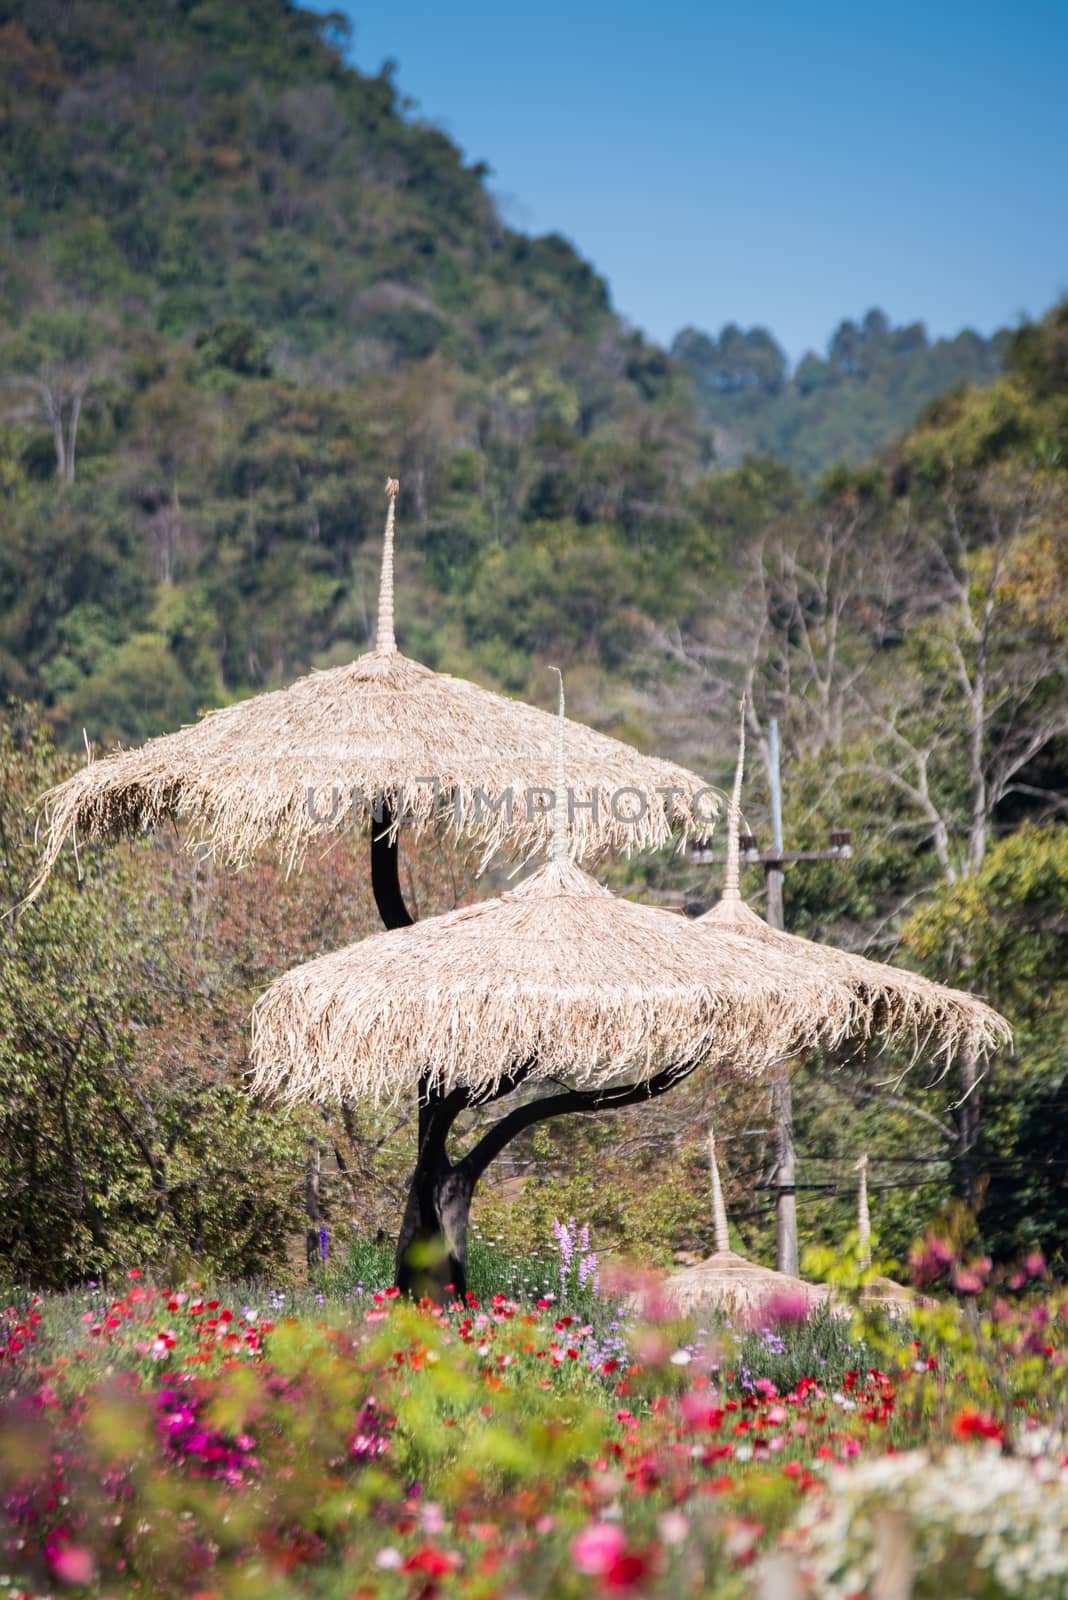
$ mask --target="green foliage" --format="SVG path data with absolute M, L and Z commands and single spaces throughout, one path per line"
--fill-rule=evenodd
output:
M 883 312 L 872 309 L 860 325 L 844 320 L 829 342 L 825 358 L 808 351 L 789 376 L 785 356 L 765 328 L 742 329 L 729 323 L 716 339 L 689 327 L 676 337 L 673 352 L 693 375 L 704 419 L 713 432 L 717 457 L 729 465 L 755 451 L 785 461 L 804 477 L 812 480 L 841 460 L 855 465 L 902 433 L 927 402 L 958 385 L 990 383 L 998 373 L 1010 336 L 999 333 L 988 341 L 969 331 L 931 343 L 922 324 L 892 328 Z M 1021 368 L 1028 362 L 1025 339 L 1014 359 Z
M 901 938 L 927 972 L 985 994 L 1013 1020 L 1016 1032 L 1014 1056 L 995 1062 L 979 1087 L 983 1108 L 981 1164 L 988 1176 L 979 1216 L 984 1241 L 1001 1259 L 1039 1247 L 1063 1269 L 1068 1228 L 1068 1172 L 1060 1132 L 1068 1091 L 1065 1039 L 1068 1035 L 1068 831 L 1062 826 L 1025 827 L 992 845 L 977 873 L 962 882 L 943 887 L 905 922 Z
M 157 1028 L 169 1034 L 183 1012 L 197 1005 L 181 960 L 192 930 L 156 875 L 157 864 L 143 851 L 88 857 L 84 882 L 77 881 L 73 859 L 60 866 L 37 904 L 19 909 L 33 869 L 31 804 L 62 772 L 39 720 L 17 706 L 0 722 L 0 881 L 5 909 L 0 934 L 0 1187 L 3 1195 L 0 1245 L 12 1279 L 39 1285 L 62 1285 L 115 1270 L 136 1259 L 249 1274 L 281 1261 L 287 1233 L 300 1223 L 294 1178 L 302 1159 L 298 1125 L 252 1102 L 236 1080 L 213 1078 L 193 1053 L 161 1070 L 151 1043 Z

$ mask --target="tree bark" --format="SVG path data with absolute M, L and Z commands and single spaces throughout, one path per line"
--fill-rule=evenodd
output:
M 448 1136 L 459 1114 L 475 1102 L 467 1089 L 461 1087 L 441 1096 L 426 1080 L 420 1085 L 417 1156 L 398 1240 L 395 1267 L 397 1285 L 406 1295 L 444 1305 L 467 1293 L 467 1238 L 470 1203 L 476 1185 L 492 1160 L 522 1131 L 552 1116 L 617 1109 L 660 1096 L 695 1069 L 696 1061 L 670 1065 L 643 1083 L 605 1090 L 567 1090 L 519 1105 L 499 1119 L 458 1162 L 451 1161 L 447 1149 Z M 388 834 L 396 814 L 386 809 L 380 829 L 371 836 L 372 890 L 386 929 L 407 927 L 415 922 L 405 902 L 399 879 L 397 838 Z M 492 1098 L 500 1099 L 521 1085 L 531 1063 L 517 1063 L 515 1070 Z
M 320 1206 L 320 1151 L 318 1138 L 309 1135 L 306 1142 L 305 1188 L 306 1232 L 306 1257 L 309 1279 L 313 1283 L 321 1265 L 320 1232 L 321 1219 Z
M 397 1244 L 395 1278 L 402 1292 L 418 1301 L 425 1298 L 440 1306 L 465 1297 L 467 1290 L 467 1238 L 472 1185 L 461 1166 L 453 1166 L 443 1151 L 437 1158 L 419 1163 L 412 1181 Z
M 396 832 L 390 833 L 396 822 L 396 810 L 388 805 L 383 807 L 382 826 L 372 822 L 371 847 L 371 874 L 374 899 L 386 929 L 392 930 L 412 925 L 415 920 L 405 902 L 399 879 L 399 838 Z

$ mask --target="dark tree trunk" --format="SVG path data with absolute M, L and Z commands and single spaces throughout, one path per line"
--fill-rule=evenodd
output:
M 461 1164 L 455 1167 L 444 1154 L 418 1164 L 410 1188 L 396 1252 L 396 1283 L 404 1293 L 419 1301 L 425 1297 L 440 1306 L 464 1297 L 467 1291 L 467 1234 L 472 1185 Z
M 378 832 L 373 831 L 378 825 L 372 822 L 371 849 L 371 874 L 373 895 L 382 920 L 387 930 L 411 926 L 415 922 L 405 902 L 399 880 L 398 835 L 390 836 L 388 831 L 395 821 L 396 813 L 392 807 L 386 806 L 383 810 L 383 819 Z
M 396 1283 L 406 1295 L 443 1305 L 466 1295 L 468 1218 L 473 1190 L 489 1164 L 517 1134 L 555 1115 L 593 1112 L 638 1104 L 665 1093 L 695 1068 L 697 1062 L 683 1062 L 668 1066 L 645 1083 L 606 1090 L 569 1090 L 520 1105 L 504 1116 L 457 1163 L 450 1160 L 447 1150 L 448 1135 L 460 1112 L 474 1102 L 464 1087 L 440 1096 L 426 1080 L 420 1085 L 417 1158 L 409 1190 L 396 1252 Z M 387 837 L 396 813 L 386 810 L 377 834 L 372 830 L 371 847 L 372 888 L 378 909 L 387 930 L 413 925 L 399 882 L 397 837 Z M 521 1086 L 531 1063 L 517 1063 L 514 1073 L 500 1085 L 496 1099 Z
M 445 1146 L 449 1129 L 466 1100 L 466 1095 L 437 1096 L 424 1086 L 419 1107 L 417 1161 L 411 1180 L 396 1252 L 395 1281 L 402 1291 L 416 1299 L 428 1298 L 440 1305 L 466 1294 L 467 1233 L 472 1183 L 449 1161 Z M 398 837 L 388 835 L 396 813 L 385 807 L 381 824 L 371 837 L 371 869 L 373 896 L 386 929 L 397 929 L 414 924 L 400 887 Z
M 306 1258 L 309 1280 L 313 1281 L 322 1263 L 321 1249 L 320 1176 L 320 1150 L 318 1138 L 309 1135 L 306 1144 L 305 1193 L 306 1227 Z

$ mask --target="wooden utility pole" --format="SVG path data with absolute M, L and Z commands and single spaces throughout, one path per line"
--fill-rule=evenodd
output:
M 776 1221 L 778 1270 L 793 1276 L 799 1276 L 799 1255 L 797 1233 L 795 1156 L 793 1139 L 792 1098 L 789 1063 L 782 1062 L 777 1068 L 772 1079 L 772 1093 L 776 1154 Z M 782 792 L 778 720 L 772 717 L 769 727 L 769 771 L 774 855 L 765 861 L 766 919 L 771 928 L 784 931 Z
M 844 860 L 853 855 L 848 830 L 832 830 L 827 850 L 789 851 L 784 850 L 779 727 L 777 718 L 769 721 L 768 749 L 772 823 L 772 850 L 761 852 L 751 834 L 741 837 L 740 846 L 744 860 L 764 866 L 767 924 L 781 932 L 785 927 L 783 887 L 785 865 L 809 861 Z M 788 1065 L 784 1065 L 771 1077 L 776 1156 L 775 1174 L 778 1270 L 796 1276 L 799 1270 L 796 1211 L 796 1181 L 791 1088 Z M 693 856 L 694 861 L 712 861 L 722 859 L 716 852 L 696 851 Z

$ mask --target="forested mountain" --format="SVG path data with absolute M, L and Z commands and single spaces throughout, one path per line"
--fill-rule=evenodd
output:
M 687 335 L 669 356 L 620 323 L 602 282 L 568 243 L 505 229 L 477 169 L 407 109 L 389 73 L 369 78 L 344 65 L 341 25 L 275 0 L 0 0 L 0 693 L 37 701 L 59 757 L 30 711 L 12 709 L 1 735 L 0 871 L 11 906 L 34 874 L 29 802 L 83 741 L 140 740 L 218 704 L 355 655 L 371 640 L 386 473 L 399 475 L 397 624 L 400 647 L 430 663 L 550 704 L 549 661 L 565 669 L 573 712 L 723 781 L 731 773 L 738 693 L 748 689 L 752 753 L 746 820 L 767 838 L 767 719 L 781 720 L 789 844 L 824 845 L 829 827 L 853 829 L 853 860 L 798 866 L 785 883 L 789 925 L 987 992 L 1017 1026 L 1017 1054 L 961 1101 L 929 1063 L 910 1077 L 834 1061 L 805 1066 L 796 1118 L 808 1236 L 837 1240 L 844 1224 L 833 1189 L 865 1145 L 872 1154 L 878 1225 L 896 1250 L 954 1191 L 972 1198 L 992 1246 L 1063 1245 L 1068 1169 L 1057 1135 L 1068 1099 L 1068 812 L 1068 302 L 999 340 L 933 344 L 874 315 L 789 379 L 765 334 Z M 239 1074 L 248 1005 L 281 966 L 372 926 L 358 868 L 339 852 L 287 886 L 266 863 L 231 886 L 157 839 L 95 860 L 96 899 L 76 893 L 71 863 L 32 915 L 0 922 L 0 1192 L 16 1196 L 2 1242 L 29 1276 L 48 1248 L 56 1282 L 107 1261 L 141 1262 L 156 1241 L 245 1273 L 275 1261 L 300 1188 L 264 1161 L 215 1201 L 212 1175 L 240 1173 L 249 1120 Z M 616 1154 L 617 1123 L 592 1121 L 525 1154 L 552 1181 L 514 1213 L 520 1237 L 542 1209 L 587 1213 L 605 1238 L 655 1255 L 711 1243 L 696 1130 L 706 1111 L 694 1091 L 664 1098 Z M 716 1089 L 726 1166 L 755 1248 L 765 1239 L 768 1148 L 754 1090 Z M 381 1222 L 409 1149 L 369 1114 L 331 1130 Z M 684 358 L 754 430 L 753 443 L 790 455 L 781 421 L 795 405 L 798 472 L 768 453 L 715 463 Z M 648 857 L 623 868 L 643 894 L 696 910 L 716 897 L 716 868 Z M 414 862 L 423 909 L 475 891 L 448 858 Z M 868 424 L 881 454 L 812 479 L 818 465 L 855 451 Z M 265 1148 L 300 1149 L 294 1125 L 259 1121 Z M 53 1087 L 59 1059 L 80 1114 L 62 1126 Z M 931 386 L 950 387 L 905 427 Z
M 695 381 L 703 417 L 712 430 L 715 457 L 723 466 L 734 466 L 748 453 L 772 454 L 809 479 L 842 461 L 855 464 L 899 437 L 929 401 L 960 385 L 989 383 L 999 374 L 1009 334 L 1000 332 L 988 340 L 967 329 L 952 339 L 930 340 L 922 323 L 893 327 L 884 312 L 872 308 L 861 321 L 843 320 L 829 341 L 824 357 L 808 351 L 792 372 L 784 352 L 766 328 L 743 329 L 732 323 L 723 327 L 718 338 L 688 327 L 675 338 L 671 353 L 686 365 Z
M 593 602 L 627 594 L 655 543 L 665 599 L 703 532 L 687 505 L 699 458 L 699 428 L 684 371 L 612 315 L 605 285 L 562 238 L 530 239 L 503 228 L 482 179 L 444 135 L 409 119 L 389 74 L 368 78 L 342 65 L 340 24 L 273 0 L 234 7 L 220 0 L 7 0 L 0 44 L 0 165 L 4 197 L 0 285 L 1 467 L 7 500 L 0 591 L 0 687 L 42 697 L 58 728 L 136 738 L 193 715 L 199 706 L 356 652 L 368 639 L 368 587 L 387 471 L 401 476 L 406 642 L 438 660 L 469 652 L 498 679 L 522 687 L 529 648 L 551 632 L 586 641 Z M 607 638 L 628 628 L 607 604 L 597 625 Z M 545 585 L 521 615 L 511 592 Z M 500 636 L 494 618 L 511 610 L 511 636 Z

